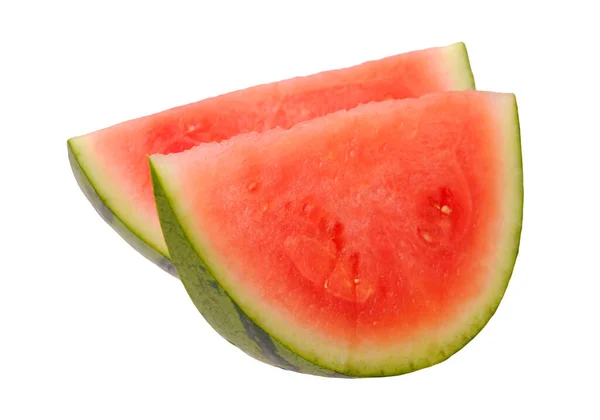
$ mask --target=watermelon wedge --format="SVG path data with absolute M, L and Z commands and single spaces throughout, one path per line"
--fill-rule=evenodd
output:
M 436 91 L 474 89 L 474 82 L 465 46 L 462 42 L 447 46 L 409 52 L 345 68 L 253 87 L 210 98 L 123 123 L 68 140 L 69 157 L 72 169 L 81 188 L 102 217 L 131 245 L 149 259 L 176 276 L 160 227 L 154 201 L 146 157 L 152 154 L 167 154 L 183 151 L 201 143 L 224 140 L 237 134 L 253 131 L 260 132 L 277 127 L 289 128 L 297 123 L 368 102 L 413 97 Z
M 205 143 L 179 154 L 150 156 L 150 163 L 158 212 L 170 255 L 190 296 L 207 321 L 225 338 L 256 359 L 283 368 L 316 375 L 361 377 L 403 374 L 439 363 L 458 351 L 480 331 L 496 311 L 510 279 L 519 249 L 523 204 L 523 180 L 517 103 L 513 94 L 469 90 L 428 94 L 416 99 L 390 100 L 367 104 L 297 124 L 288 130 L 276 129 L 260 133 L 241 134 L 220 143 Z

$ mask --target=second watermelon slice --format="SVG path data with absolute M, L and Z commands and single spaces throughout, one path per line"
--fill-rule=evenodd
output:
M 172 274 L 177 275 L 161 230 L 153 196 L 147 157 L 153 154 L 166 154 L 180 152 L 202 143 L 221 141 L 238 134 L 252 131 L 261 132 L 278 127 L 289 128 L 298 123 L 337 111 L 350 109 L 362 103 L 392 99 L 412 98 L 439 91 L 475 89 L 474 81 L 464 43 L 457 43 L 447 46 L 409 52 L 349 67 L 248 88 L 214 97 L 122 123 L 95 132 L 72 138 L 68 142 L 68 153 L 74 175 L 85 194 L 105 220 L 131 245 L 142 254 Z

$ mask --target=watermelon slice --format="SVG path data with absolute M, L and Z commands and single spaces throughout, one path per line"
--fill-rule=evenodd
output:
M 355 66 L 253 87 L 211 98 L 126 122 L 68 140 L 70 162 L 77 181 L 88 198 L 107 222 L 132 246 L 173 275 L 177 275 L 170 261 L 168 250 L 161 232 L 153 196 L 147 161 L 147 155 L 181 152 L 201 143 L 224 140 L 236 134 L 253 131 L 261 132 L 278 126 L 288 128 L 297 123 L 340 110 L 352 108 L 361 103 L 389 99 L 415 97 L 434 91 L 471 89 L 475 87 L 467 53 L 463 43 L 406 53 Z
M 180 154 L 150 156 L 157 207 L 170 254 L 189 295 L 210 324 L 229 341 L 259 360 L 287 369 L 321 375 L 376 376 L 402 374 L 441 362 L 459 350 L 482 329 L 502 301 L 519 249 L 523 202 L 523 189 L 519 123 L 515 95 L 469 90 L 429 94 L 416 99 L 391 100 L 368 104 L 301 123 L 288 130 L 277 129 L 262 133 L 241 134 L 223 142 L 203 144 Z

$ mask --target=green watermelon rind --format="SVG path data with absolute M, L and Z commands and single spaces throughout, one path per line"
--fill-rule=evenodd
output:
M 74 139 L 69 139 L 67 143 L 69 163 L 77 183 L 80 188 L 90 203 L 103 220 L 109 225 L 133 248 L 144 257 L 170 274 L 177 277 L 177 273 L 175 267 L 169 258 L 159 252 L 153 247 L 139 234 L 132 228 L 125 223 L 119 216 L 114 213 L 106 203 L 106 201 L 92 184 L 83 164 L 74 147 L 72 141 Z
M 156 203 L 162 228 L 172 260 L 189 295 L 197 308 L 207 321 L 220 335 L 249 355 L 263 362 L 288 370 L 321 376 L 346 377 L 368 377 L 401 375 L 432 366 L 442 362 L 457 353 L 478 335 L 496 312 L 503 298 L 511 278 L 519 251 L 522 223 L 524 197 L 520 129 L 517 105 L 515 100 L 512 133 L 507 133 L 511 155 L 515 158 L 510 184 L 511 206 L 514 210 L 510 225 L 513 230 L 512 240 L 507 239 L 506 243 L 512 245 L 512 249 L 507 249 L 496 271 L 498 279 L 494 281 L 496 289 L 487 296 L 485 302 L 468 320 L 455 336 L 442 347 L 434 345 L 423 353 L 408 360 L 391 360 L 389 365 L 372 366 L 353 363 L 342 369 L 329 367 L 325 361 L 312 360 L 295 352 L 292 346 L 282 342 L 265 330 L 247 314 L 223 288 L 213 273 L 209 264 L 186 236 L 184 228 L 176 216 L 171 198 L 167 195 L 159 172 L 149 158 L 150 167 Z
M 452 73 L 459 77 L 454 82 L 458 89 L 473 90 L 477 89 L 473 71 L 472 70 L 471 62 L 465 42 L 458 42 L 454 44 L 456 51 L 452 51 L 454 59 L 456 60 L 457 71 Z

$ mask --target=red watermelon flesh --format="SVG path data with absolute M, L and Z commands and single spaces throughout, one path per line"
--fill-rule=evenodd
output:
M 155 207 L 147 161 L 147 155 L 175 153 L 186 150 L 201 143 L 224 140 L 236 134 L 253 131 L 261 132 L 279 126 L 287 129 L 297 123 L 343 109 L 350 109 L 361 103 L 388 99 L 414 97 L 441 90 L 458 90 L 475 88 L 464 44 L 458 43 L 448 46 L 410 52 L 345 68 L 253 87 L 229 93 L 126 122 L 68 140 L 73 169 L 86 194 L 118 232 L 131 244 L 150 258 L 168 264 L 168 251 L 161 232 Z
M 349 375 L 365 376 L 405 372 L 436 363 L 456 352 L 483 327 L 499 305 L 512 271 L 519 244 L 523 199 L 519 126 L 514 94 L 465 91 L 429 94 L 417 99 L 392 100 L 360 106 L 350 111 L 342 111 L 296 125 L 290 129 L 240 135 L 220 143 L 203 144 L 183 153 L 151 157 L 157 191 L 158 209 L 173 261 L 197 306 L 205 314 L 221 310 L 199 300 L 194 292 L 200 280 L 214 279 L 242 312 L 284 349 L 318 367 Z M 233 344 L 246 338 L 220 329 Z M 192 249 L 198 262 L 189 256 Z

